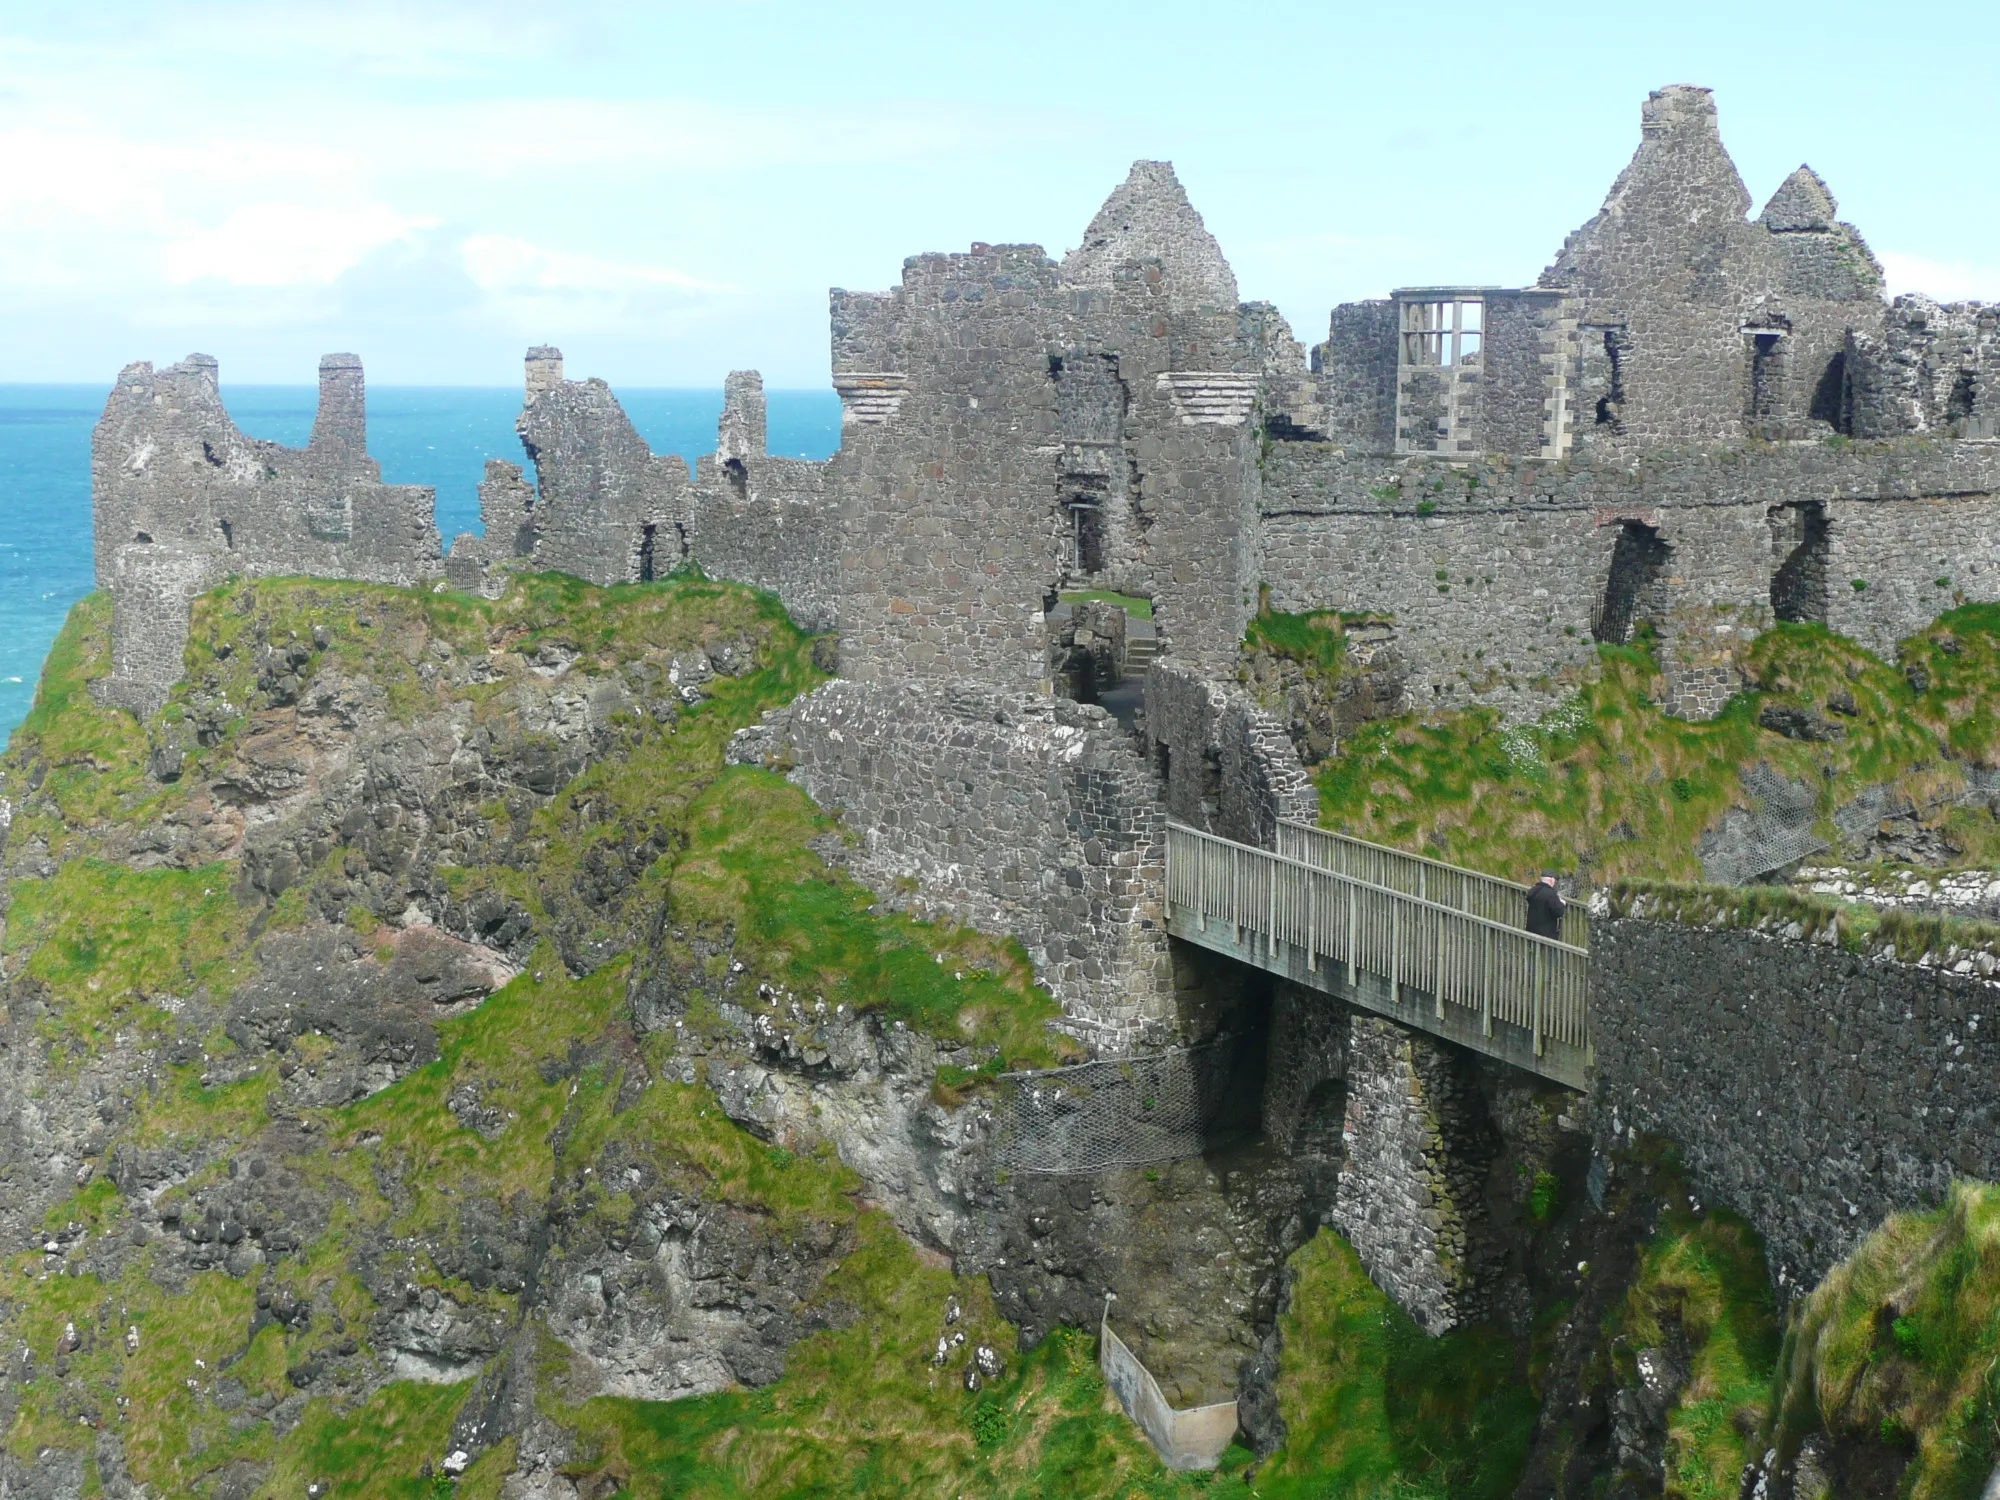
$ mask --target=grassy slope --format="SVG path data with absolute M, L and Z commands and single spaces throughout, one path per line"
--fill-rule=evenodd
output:
M 1755 643 L 1748 666 L 1758 689 L 1741 695 L 1712 723 L 1688 723 L 1660 712 L 1657 666 L 1643 647 L 1601 648 L 1602 676 L 1537 725 L 1505 730 L 1491 710 L 1466 711 L 1426 723 L 1414 716 L 1368 725 L 1319 776 L 1324 824 L 1381 842 L 1436 852 L 1465 865 L 1516 878 L 1543 866 L 1586 871 L 1601 881 L 1629 877 L 1699 878 L 1698 836 L 1743 796 L 1737 773 L 1760 760 L 1820 788 L 1823 817 L 1871 783 L 1884 782 L 1924 804 L 1964 786 L 1962 763 L 2000 765 L 2000 606 L 1965 606 L 1902 645 L 1904 672 L 1817 626 L 1779 626 Z M 1823 744 L 1790 739 L 1757 726 L 1758 711 L 1767 700 L 1808 709 L 1845 729 L 1844 738 Z M 1950 811 L 1950 829 L 1972 862 L 2000 857 L 2000 827 L 1985 811 Z M 1857 712 L 1834 714 L 1827 704 L 1845 694 Z
M 1664 1214 L 1611 1329 L 1615 1359 L 1626 1384 L 1637 1384 L 1637 1351 L 1679 1346 L 1688 1352 L 1689 1378 L 1669 1415 L 1666 1460 L 1667 1493 L 1679 1500 L 1736 1500 L 1745 1463 L 1762 1456 L 1758 1436 L 1769 1422 L 1780 1335 L 1762 1242 L 1744 1221 L 1724 1208 L 1700 1216 L 1682 1205 Z
M 1290 1441 L 1255 1487 L 1259 1495 L 1334 1500 L 1380 1496 L 1385 1500 L 1501 1500 L 1511 1494 L 1526 1455 L 1538 1401 L 1519 1374 L 1519 1352 L 1510 1339 L 1489 1329 L 1472 1329 L 1428 1340 L 1410 1318 L 1369 1280 L 1352 1248 L 1332 1231 L 1323 1231 L 1296 1254 L 1291 1309 L 1282 1321 L 1285 1342 L 1278 1394 Z
M 2000 1187 L 1958 1182 L 1938 1211 L 1892 1216 L 1813 1292 L 1785 1346 L 1784 1427 L 1790 1444 L 1817 1426 L 1844 1443 L 1885 1447 L 1910 1454 L 1901 1492 L 1909 1500 L 1975 1500 L 2000 1453 Z
M 546 947 L 523 976 L 470 1014 L 442 1023 L 442 1058 L 348 1108 L 312 1112 L 317 1146 L 288 1163 L 334 1205 L 328 1232 L 251 1278 L 201 1272 L 178 1291 L 157 1283 L 149 1250 L 110 1285 L 91 1275 L 47 1276 L 39 1253 L 0 1264 L 0 1289 L 14 1333 L 45 1361 L 22 1383 L 6 1442 L 20 1456 L 48 1446 L 89 1449 L 99 1424 L 118 1429 L 136 1476 L 171 1494 L 238 1458 L 270 1462 L 269 1493 L 298 1493 L 310 1478 L 338 1477 L 340 1494 L 420 1495 L 466 1388 L 395 1384 L 360 1402 L 344 1393 L 315 1398 L 301 1423 L 281 1438 L 265 1423 L 240 1431 L 214 1399 L 223 1370 L 253 1397 L 287 1395 L 286 1373 L 338 1336 L 331 1326 L 247 1333 L 257 1288 L 331 1296 L 349 1336 L 365 1331 L 374 1306 L 351 1258 L 363 1232 L 449 1237 L 468 1203 L 540 1195 L 617 1137 L 692 1191 L 762 1214 L 780 1236 L 811 1222 L 854 1226 L 861 1243 L 826 1292 L 865 1315 L 817 1352 L 858 1395 L 929 1436 L 940 1418 L 964 1426 L 965 1393 L 851 1384 L 927 1342 L 951 1277 L 927 1268 L 879 1214 L 857 1205 L 859 1182 L 831 1159 L 770 1148 L 728 1122 L 705 1087 L 658 1083 L 614 1117 L 625 1062 L 602 1044 L 625 1021 L 626 961 L 574 980 Z M 780 777 L 720 765 L 729 732 L 813 682 L 805 640 L 757 595 L 695 582 L 599 592 L 565 579 L 533 579 L 501 604 L 321 582 L 241 586 L 202 600 L 190 668 L 236 704 L 252 698 L 246 625 L 254 615 L 276 639 L 325 632 L 324 658 L 383 683 L 399 715 L 428 706 L 417 664 L 435 641 L 477 651 L 498 631 L 523 649 L 557 637 L 614 659 L 707 620 L 762 627 L 767 650 L 761 671 L 715 685 L 711 701 L 586 773 L 535 815 L 542 881 L 505 868 L 454 870 L 460 883 L 490 882 L 536 899 L 590 836 L 561 815 L 578 798 L 685 831 L 686 846 L 646 872 L 654 897 L 671 886 L 688 922 L 735 929 L 735 952 L 757 975 L 1037 1063 L 1059 1059 L 1067 1045 L 1044 1026 L 1055 1013 L 1016 947 L 945 925 L 874 913 L 869 893 L 827 867 L 807 845 L 831 824 Z M 140 775 L 149 741 L 129 717 L 96 708 L 83 685 L 106 668 L 108 613 L 96 595 L 78 608 L 57 647 L 37 707 L 2 767 L 16 784 L 38 765 L 57 807 L 18 819 L 14 833 L 73 857 L 53 878 L 13 884 L 7 951 L 57 1002 L 45 1030 L 58 1049 L 95 1051 L 118 1026 L 164 1032 L 163 996 L 227 988 L 254 965 L 253 908 L 238 905 L 234 866 L 138 871 L 92 857 L 108 827 L 153 820 L 223 762 L 247 726 L 239 717 L 214 745 L 192 747 L 190 773 L 164 791 Z M 194 1064 L 167 1068 L 129 1130 L 138 1143 L 242 1146 L 266 1127 L 275 1068 L 208 1089 Z M 1078 1444 L 1103 1452 L 1106 1480 L 1122 1469 L 1153 1475 L 1158 1466 L 1098 1398 L 1049 1450 L 1049 1464 Z M 128 1204 L 99 1180 L 48 1216 L 104 1235 L 124 1232 Z M 515 1121 L 494 1141 L 464 1129 L 445 1107 L 454 1086 L 474 1079 Z M 607 1404 L 584 1414 L 593 1434 L 673 1429 L 658 1413 Z M 433 1268 L 426 1279 L 507 1318 L 513 1298 L 450 1281 Z M 845 1474 L 865 1433 L 836 1424 L 821 1444 Z M 56 1376 L 46 1358 L 72 1322 L 83 1340 Z M 1016 1375 L 999 1395 L 1031 1404 L 1044 1379 Z M 593 1059 L 573 1078 L 546 1065 L 578 1054 Z M 168 1192 L 168 1204 L 217 1176 L 219 1165 Z M 764 1440 L 782 1447 L 798 1434 L 779 1422 Z M 632 1206 L 612 1199 L 592 1211 L 617 1216 Z M 138 1328 L 139 1353 L 125 1355 L 125 1328 Z M 983 1283 L 959 1294 L 979 1308 Z

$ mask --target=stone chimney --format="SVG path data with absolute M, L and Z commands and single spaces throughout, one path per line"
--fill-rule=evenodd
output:
M 361 360 L 352 353 L 331 353 L 320 360 L 318 405 L 309 446 L 351 461 L 366 458 L 365 382 Z
M 533 346 L 527 352 L 525 362 L 525 404 L 531 404 L 541 395 L 558 388 L 564 379 L 562 352 L 553 346 Z
M 719 422 L 717 458 L 725 464 L 732 460 L 743 462 L 764 457 L 767 452 L 767 428 L 766 401 L 760 372 L 754 371 L 731 371 L 726 378 L 724 408 Z

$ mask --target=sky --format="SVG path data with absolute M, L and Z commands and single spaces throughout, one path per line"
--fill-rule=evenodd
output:
M 571 373 L 636 386 L 716 386 L 729 368 L 760 368 L 774 387 L 826 384 L 826 288 L 891 286 L 906 255 L 990 240 L 1068 249 L 1135 157 L 1169 158 L 1233 264 L 1244 296 L 1276 302 L 1306 343 L 1321 339 L 1331 305 L 1416 283 L 1529 283 L 1598 204 L 1637 143 L 1639 106 L 1649 89 L 1684 81 L 1716 88 L 1725 139 L 1758 205 L 1801 160 L 1819 170 L 1885 265 L 1892 290 L 2000 301 L 2000 220 L 1991 78 L 2000 12 L 1990 1 L 1694 0 L 1647 7 L 1488 3 L 1145 4 L 1012 0 L 1006 6 L 766 0 L 623 4 L 608 0 L 0 1 L 0 381 L 108 381 L 128 361 L 216 354 L 226 383 L 311 383 L 320 352 L 354 350 L 375 383 L 514 385 L 527 344 L 561 345 Z

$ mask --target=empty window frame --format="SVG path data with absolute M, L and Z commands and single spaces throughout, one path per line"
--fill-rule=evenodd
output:
M 1402 303 L 1403 363 L 1407 366 L 1453 368 L 1479 355 L 1483 331 L 1483 301 L 1477 298 L 1457 297 L 1438 299 L 1413 300 Z

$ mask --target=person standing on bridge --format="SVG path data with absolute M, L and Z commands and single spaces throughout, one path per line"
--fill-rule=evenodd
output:
M 1530 889 L 1527 900 L 1526 929 L 1530 934 L 1555 940 L 1561 940 L 1562 924 L 1565 905 L 1557 887 L 1557 875 L 1552 871 L 1545 870 L 1536 884 Z

